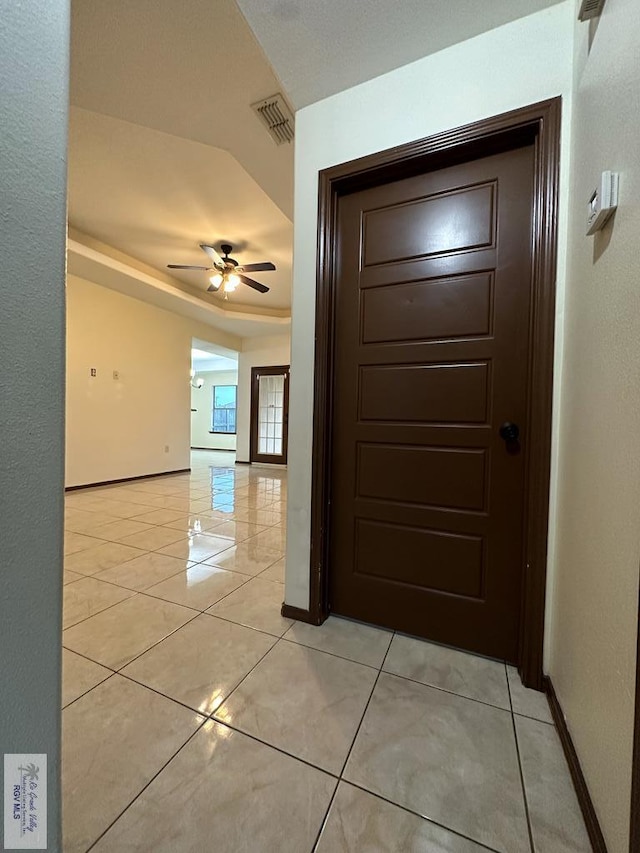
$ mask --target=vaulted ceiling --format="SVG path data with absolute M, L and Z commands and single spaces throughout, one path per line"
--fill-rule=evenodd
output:
M 185 313 L 197 311 L 213 325 L 241 335 L 271 334 L 289 319 L 292 269 L 293 145 L 276 145 L 251 109 L 251 104 L 280 91 L 298 108 L 519 17 L 552 5 L 560 0 L 373 0 L 111 0 L 101 3 L 72 0 L 71 89 L 69 168 L 70 272 L 91 273 L 127 293 L 133 285 L 136 265 L 144 264 L 145 278 L 133 288 L 142 299 L 151 297 L 154 269 L 160 282 L 156 302 L 180 311 L 181 293 Z M 167 263 L 203 264 L 200 243 L 231 243 L 239 262 L 274 261 L 278 271 L 254 276 L 272 289 L 264 296 L 243 285 L 224 302 L 220 294 L 208 294 L 205 273 L 166 271 Z M 105 256 L 123 253 L 133 260 L 125 276 L 122 255 L 97 276 L 101 244 L 106 244 Z
M 551 6 L 563 0 L 398 0 L 238 0 L 238 4 L 297 109 L 509 22 Z
M 183 290 L 220 309 L 215 322 L 225 327 L 225 314 L 262 312 L 290 315 L 292 242 L 293 145 L 276 145 L 251 109 L 251 104 L 280 90 L 281 86 L 234 0 L 111 0 L 107 3 L 74 2 L 72 8 L 70 148 L 69 153 L 69 220 L 72 228 L 106 244 L 166 274 L 167 263 L 206 264 L 199 242 L 232 243 L 239 262 L 274 261 L 278 271 L 254 276 L 272 289 L 264 296 L 243 285 L 224 303 L 220 294 L 206 294 L 207 276 L 199 272 L 171 273 Z
M 72 226 L 160 270 L 166 270 L 166 263 L 209 265 L 209 259 L 198 247 L 199 242 L 219 242 L 228 239 L 234 246 L 234 255 L 242 262 L 272 260 L 278 271 L 256 276 L 271 288 L 270 294 L 262 295 L 248 288 L 234 294 L 233 304 L 245 303 L 263 308 L 288 309 L 290 302 L 292 223 L 230 152 L 98 113 L 74 107 L 72 111 L 70 127 L 69 215 Z M 206 292 L 209 281 L 206 273 L 171 271 L 172 275 L 203 298 L 212 299 Z

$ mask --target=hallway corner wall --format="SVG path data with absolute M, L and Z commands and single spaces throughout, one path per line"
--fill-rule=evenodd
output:
M 3 117 L 0 138 L 0 197 L 4 200 L 0 214 L 0 257 L 2 261 L 0 360 L 2 366 L 0 419 L 2 438 L 0 454 L 0 640 L 0 743 L 4 753 L 47 754 L 47 851 L 61 852 L 60 753 L 61 645 L 63 521 L 65 308 L 66 162 L 68 111 L 69 6 L 67 0 L 32 0 L 28 3 L 3 3 L 0 33 L 0 113 Z
M 551 618 L 549 672 L 565 716 L 608 848 L 609 853 L 624 853 L 628 850 L 640 546 L 640 266 L 637 258 L 640 223 L 640 70 L 637 53 L 640 40 L 640 7 L 635 0 L 607 0 L 587 57 L 589 25 L 577 23 L 571 197 L 565 318 L 563 394 L 560 417 L 559 472 L 556 530 L 557 545 Z M 620 205 L 612 221 L 593 237 L 586 236 L 586 204 L 604 169 L 620 172 Z

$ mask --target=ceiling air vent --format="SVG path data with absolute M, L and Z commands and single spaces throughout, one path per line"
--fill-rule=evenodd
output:
M 585 21 L 600 16 L 603 10 L 605 4 L 605 0 L 582 0 L 581 6 L 579 12 L 579 21 Z
M 251 105 L 253 109 L 267 129 L 277 145 L 291 142 L 294 137 L 294 118 L 292 113 L 281 94 L 276 94 Z

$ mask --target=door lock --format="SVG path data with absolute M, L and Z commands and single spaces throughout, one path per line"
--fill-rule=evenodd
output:
M 507 421 L 502 424 L 499 430 L 500 437 L 504 440 L 507 453 L 511 455 L 517 455 L 520 451 L 520 444 L 519 440 L 520 430 L 518 425 Z
M 503 423 L 499 431 L 500 436 L 506 443 L 510 443 L 518 441 L 520 431 L 518 425 L 507 421 L 508 422 Z

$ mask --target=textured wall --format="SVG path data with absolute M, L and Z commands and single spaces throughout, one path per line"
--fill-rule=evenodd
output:
M 640 4 L 635 0 L 607 0 L 589 55 L 585 58 L 588 25 L 579 26 L 576 58 L 577 88 L 574 99 L 572 178 L 572 215 L 569 232 L 569 259 L 566 295 L 565 353 L 557 524 L 557 553 L 550 672 L 574 741 L 610 853 L 626 853 L 628 848 L 640 541 L 640 270 L 637 244 L 640 233 L 640 136 Z M 585 204 L 603 169 L 620 171 L 620 206 L 612 223 L 594 237 L 585 236 Z
M 46 753 L 48 757 L 48 851 L 60 851 L 60 694 L 64 416 L 64 280 L 66 212 L 66 160 L 68 61 L 68 3 L 64 0 L 30 0 L 27 4 L 3 0 L 0 4 L 0 113 L 3 122 L 0 137 L 0 326 L 0 400 L 0 685 L 0 751 Z

